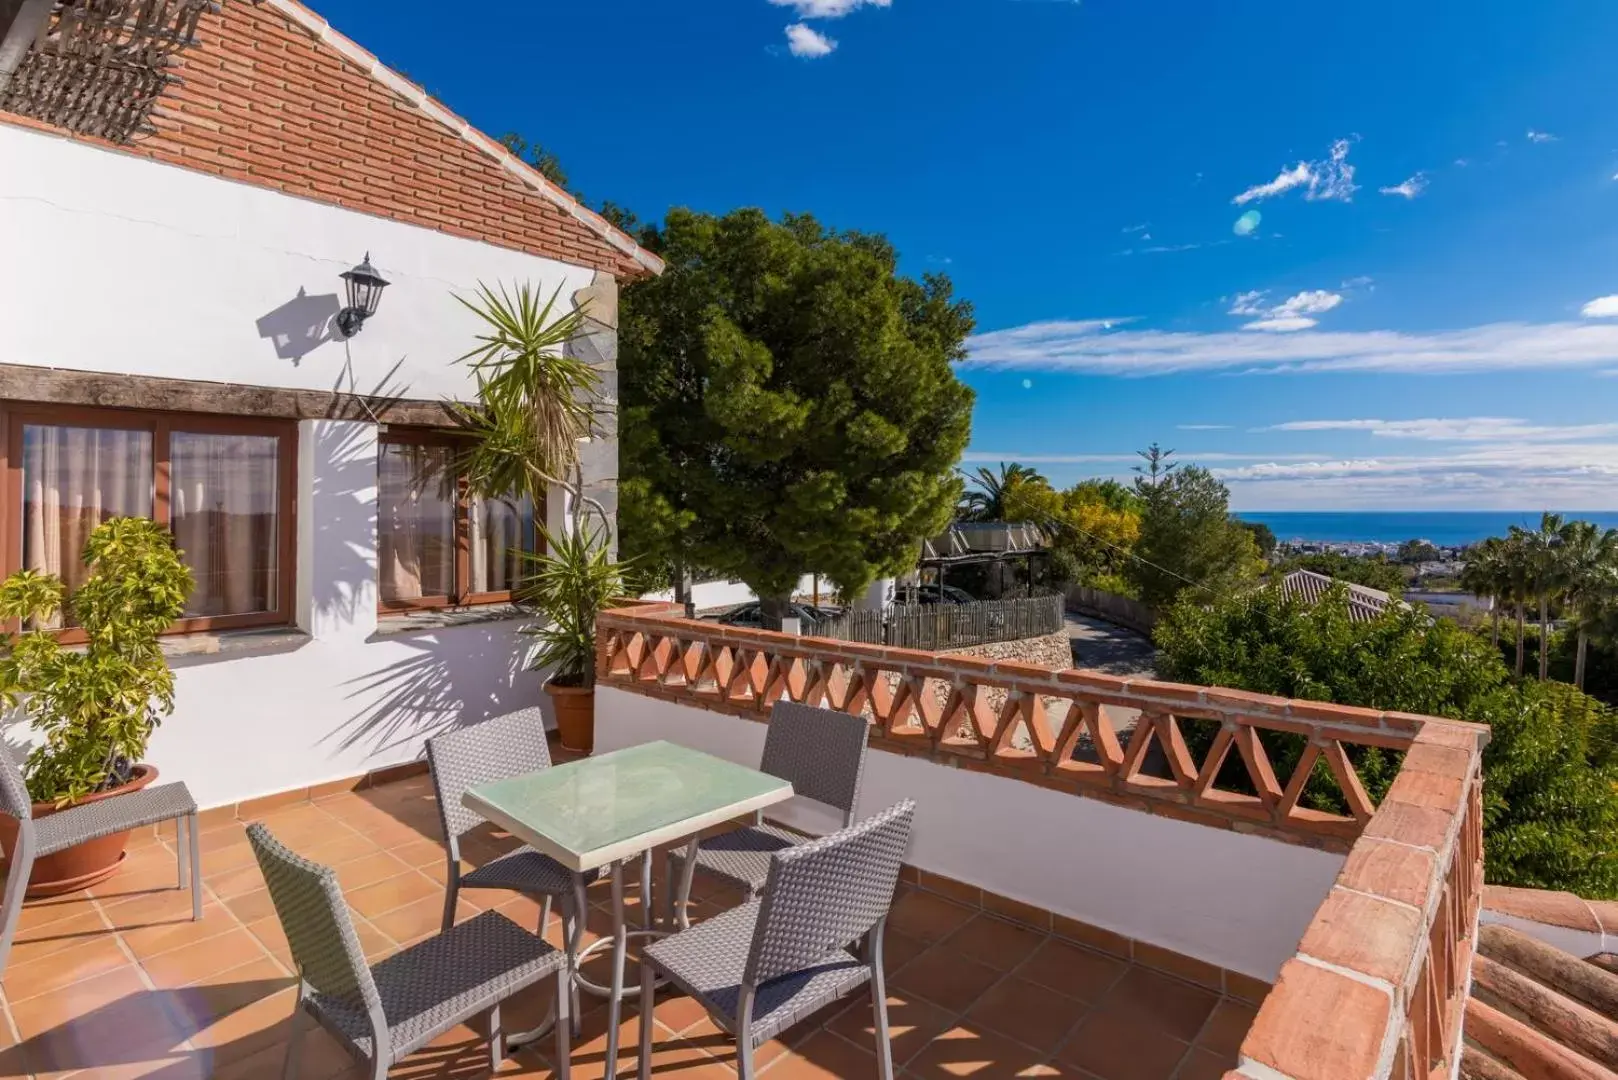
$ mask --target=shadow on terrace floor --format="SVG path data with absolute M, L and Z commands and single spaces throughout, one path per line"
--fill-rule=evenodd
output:
M 201 834 L 206 895 L 203 920 L 190 922 L 188 896 L 175 888 L 172 835 L 139 838 L 119 876 L 97 889 L 25 908 L 18 945 L 1 984 L 7 1024 L 0 1040 L 0 1077 L 43 1075 L 253 1078 L 279 1077 L 294 989 L 290 956 L 240 823 L 223 823 Z M 1091 1080 L 1197 1080 L 1222 1076 L 1253 1016 L 1252 1007 L 1152 970 L 963 907 L 935 894 L 905 889 L 894 908 L 886 960 L 895 1059 L 906 1078 L 1082 1077 Z M 292 849 L 337 869 L 362 944 L 372 962 L 439 929 L 445 865 L 427 776 L 374 789 L 281 808 L 261 818 Z M 794 1028 L 758 1053 L 762 1074 L 778 1079 L 876 1076 L 869 998 L 857 995 Z M 700 1080 L 736 1076 L 731 1044 L 688 998 L 667 995 L 657 1002 L 656 1076 Z M 396 1078 L 453 1080 L 487 1075 L 484 1044 L 463 1027 L 393 1070 Z M 586 997 L 585 1033 L 573 1055 L 574 1077 L 601 1077 L 606 1011 L 602 1002 Z M 333 1040 L 318 1032 L 305 1044 L 304 1078 L 361 1076 Z M 537 925 L 538 905 L 507 893 L 462 893 L 460 918 L 491 906 L 526 926 Z M 550 1007 L 549 985 L 522 995 L 505 1009 L 508 1030 L 533 1025 Z M 519 1053 L 500 1075 L 551 1077 L 548 1044 Z M 593 889 L 587 941 L 611 931 L 605 886 Z M 626 1008 L 620 1074 L 634 1075 L 637 1013 Z M 693 917 L 707 917 L 739 897 L 700 888 Z M 505 849 L 511 841 L 489 834 L 469 847 L 474 862 Z M 592 977 L 605 979 L 605 957 L 593 962 Z M 553 918 L 548 937 L 559 944 L 560 928 Z

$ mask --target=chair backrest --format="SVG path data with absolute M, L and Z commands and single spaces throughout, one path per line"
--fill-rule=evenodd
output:
M 870 726 L 861 716 L 780 700 L 773 706 L 760 767 L 763 772 L 792 782 L 795 794 L 843 810 L 845 826 L 852 822 L 863 773 Z
M 0 811 L 23 822 L 30 822 L 32 802 L 27 792 L 25 778 L 9 747 L 0 745 Z
M 854 942 L 884 918 L 891 907 L 911 833 L 915 802 L 909 799 L 848 829 L 774 854 L 761 899 L 761 907 L 743 978 L 746 985 L 755 987 L 771 979 L 795 972 Z
M 531 707 L 431 737 L 426 741 L 427 754 L 446 841 L 458 857 L 457 839 L 486 819 L 462 804 L 463 794 L 472 787 L 548 768 L 551 764 L 542 711 L 537 707 Z
M 291 950 L 294 966 L 308 988 L 355 1009 L 360 1016 L 381 1017 L 381 1001 L 334 872 L 297 855 L 276 840 L 262 823 L 253 823 L 246 828 L 249 841 L 267 884 L 272 902 Z M 386 1028 L 376 1034 L 385 1038 Z

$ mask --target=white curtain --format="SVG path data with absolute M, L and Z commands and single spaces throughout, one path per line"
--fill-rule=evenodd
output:
M 533 514 L 530 500 L 525 497 L 520 499 L 474 500 L 471 513 L 470 557 L 471 593 L 505 592 L 514 589 L 521 569 L 518 551 L 532 548 Z
M 279 581 L 278 440 L 273 436 L 227 435 L 175 432 L 171 438 L 171 508 L 173 533 L 196 583 L 186 614 L 193 616 L 235 615 L 271 611 L 276 605 Z
M 394 601 L 446 595 L 453 593 L 455 553 L 453 478 L 448 474 L 449 449 L 442 447 L 384 443 L 379 460 L 379 590 L 382 600 Z
M 81 552 L 94 527 L 114 516 L 151 516 L 153 475 L 152 436 L 148 432 L 46 425 L 25 425 L 23 435 L 23 567 L 60 576 L 71 592 L 88 577 Z

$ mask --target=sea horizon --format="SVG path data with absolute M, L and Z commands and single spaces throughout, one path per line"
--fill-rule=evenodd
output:
M 1350 543 L 1355 542 L 1398 543 L 1413 539 L 1424 540 L 1442 548 L 1475 544 L 1491 536 L 1503 536 L 1513 524 L 1526 528 L 1536 528 L 1544 510 L 1343 511 L 1232 511 L 1239 520 L 1267 525 L 1280 542 Z M 1569 520 L 1588 520 L 1603 528 L 1618 528 L 1618 511 L 1555 511 Z

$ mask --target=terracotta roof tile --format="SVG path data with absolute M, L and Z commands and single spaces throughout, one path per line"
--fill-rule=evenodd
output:
M 199 22 L 197 44 L 185 53 L 179 72 L 185 82 L 166 91 L 152 117 L 158 133 L 130 147 L 110 147 L 178 166 L 630 278 L 661 271 L 661 261 L 409 82 L 294 0 L 232 1 Z M 4 113 L 3 121 L 43 131 L 46 126 Z

